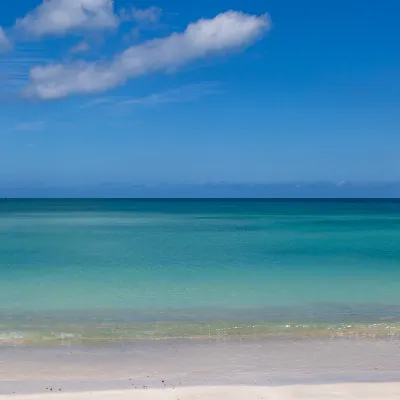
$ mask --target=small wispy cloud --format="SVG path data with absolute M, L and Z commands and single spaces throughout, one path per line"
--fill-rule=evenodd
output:
M 0 53 L 8 51 L 12 48 L 12 44 L 10 40 L 7 36 L 3 28 L 0 25 Z
M 20 46 L 15 48 L 11 53 L 7 54 L 7 57 L 0 57 L 0 92 L 3 91 L 20 91 L 22 87 L 26 85 L 29 80 L 29 72 L 35 65 L 48 62 L 50 61 L 44 56 L 42 48 L 29 46 L 31 47 Z
M 45 123 L 44 121 L 31 121 L 27 122 L 21 122 L 14 126 L 13 130 L 16 131 L 23 132 L 21 131 L 28 132 L 35 132 L 43 130 Z
M 149 23 L 154 24 L 158 23 L 160 19 L 162 14 L 162 10 L 158 7 L 153 6 L 145 9 L 140 9 L 132 7 L 129 11 L 124 10 L 125 18 L 129 18 L 136 22 L 141 23 Z
M 115 99 L 112 97 L 100 97 L 91 100 L 81 105 L 80 108 L 86 108 L 95 107 L 93 106 L 108 104 L 115 103 Z
M 222 92 L 220 83 L 216 82 L 206 82 L 202 83 L 188 85 L 162 92 L 151 94 L 143 97 L 133 98 L 121 102 L 122 105 L 143 105 L 152 106 L 169 103 L 176 103 L 193 102 L 203 97 L 221 93 Z
M 116 96 L 100 97 L 90 100 L 79 107 L 83 109 L 98 106 L 113 106 L 111 107 L 140 105 L 145 106 L 154 106 L 171 103 L 183 103 L 196 101 L 203 97 L 219 94 L 223 93 L 221 82 L 200 82 L 202 83 L 191 84 L 168 90 L 155 93 L 140 97 L 126 97 Z
M 70 49 L 70 53 L 83 53 L 88 51 L 90 47 L 89 46 L 88 42 L 84 40 L 84 41 L 81 42 L 74 46 Z

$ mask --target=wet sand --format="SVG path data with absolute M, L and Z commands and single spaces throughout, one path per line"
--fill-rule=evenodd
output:
M 105 398 L 128 399 L 135 393 L 135 399 L 213 399 L 291 399 L 301 398 L 332 399 L 349 399 L 358 398 L 389 399 L 400 398 L 400 340 L 341 339 L 329 340 L 285 340 L 251 340 L 241 341 L 178 340 L 138 341 L 123 344 L 74 347 L 66 345 L 53 347 L 0 347 L 0 393 L 3 399 L 15 399 L 42 398 L 43 394 L 51 400 L 56 392 L 58 399 L 101 399 Z

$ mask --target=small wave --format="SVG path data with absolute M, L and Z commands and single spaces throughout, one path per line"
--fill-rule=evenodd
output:
M 229 339 L 302 339 L 344 338 L 371 339 L 386 338 L 391 339 L 400 337 L 400 324 L 384 322 L 378 323 L 369 323 L 313 324 L 288 322 L 281 324 L 273 324 L 260 321 L 246 324 L 217 322 L 213 323 L 176 323 L 116 324 L 93 326 L 75 326 L 75 330 L 17 332 L 0 332 L 0 345 L 77 345 L 93 344 L 107 342 L 125 342 L 137 340 L 202 339 L 224 340 Z
M 0 344 L 12 344 L 22 342 L 25 340 L 25 336 L 24 333 L 20 332 L 0 332 Z

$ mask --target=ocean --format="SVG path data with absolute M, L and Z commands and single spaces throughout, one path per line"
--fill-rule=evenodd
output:
M 225 339 L 250 337 L 297 338 L 322 337 L 396 337 L 400 335 L 400 200 L 392 200 L 132 200 L 94 199 L 76 200 L 2 199 L 0 203 L 0 344 L 30 345 L 89 344 L 102 341 L 117 342 L 142 339 L 195 338 Z

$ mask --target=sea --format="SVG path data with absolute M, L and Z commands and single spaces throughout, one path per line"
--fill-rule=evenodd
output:
M 345 200 L 214 199 L 190 200 L 128 199 L 1 199 L 0 204 L 0 344 L 33 346 L 82 344 L 89 345 L 100 342 L 120 342 L 144 339 L 153 340 L 208 338 L 214 340 L 253 338 L 289 338 L 294 339 L 330 337 L 393 338 L 400 336 L 400 200 L 357 199 Z

